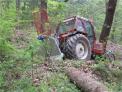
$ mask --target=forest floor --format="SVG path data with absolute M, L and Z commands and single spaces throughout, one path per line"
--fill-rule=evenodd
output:
M 12 42 L 17 49 L 22 50 L 24 49 L 24 53 L 28 51 L 29 48 L 29 54 L 30 52 L 36 52 L 36 54 L 34 56 L 30 57 L 32 62 L 33 63 L 27 64 L 32 67 L 26 70 L 25 70 L 22 77 L 30 78 L 33 86 L 37 88 L 40 92 L 81 92 L 81 89 L 77 88 L 75 84 L 71 83 L 71 82 L 67 76 L 65 70 L 68 67 L 72 67 L 70 66 L 76 67 L 81 69 L 81 68 L 86 72 L 91 74 L 91 70 L 93 74 L 95 79 L 102 82 L 110 88 L 110 92 L 112 91 L 115 92 L 120 92 L 122 91 L 121 82 L 117 81 L 121 79 L 122 75 L 122 65 L 121 67 L 122 63 L 118 62 L 122 60 L 122 45 L 116 44 L 113 43 L 109 41 L 107 47 L 107 49 L 112 50 L 115 54 L 117 58 L 117 64 L 118 65 L 113 66 L 112 71 L 111 71 L 107 68 L 106 67 L 106 62 L 103 62 L 100 60 L 97 61 L 97 64 L 95 63 L 90 66 L 85 63 L 81 61 L 70 60 L 60 61 L 53 61 L 42 59 L 38 50 L 40 43 L 36 38 L 36 33 L 34 29 L 33 28 L 30 30 L 19 30 L 15 31 L 13 35 Z M 35 48 L 34 49 L 30 48 L 31 47 Z M 114 72 L 117 71 L 117 73 Z M 108 66 L 108 61 L 107 64 Z M 30 50 L 31 49 L 31 51 Z
M 112 52 L 115 53 L 115 56 L 117 60 L 122 60 L 122 45 L 118 44 L 108 41 L 107 47 L 107 51 L 108 50 L 114 51 Z

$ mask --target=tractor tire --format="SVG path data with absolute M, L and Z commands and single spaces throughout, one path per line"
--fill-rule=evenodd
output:
M 75 34 L 77 35 L 70 36 L 67 40 L 64 46 L 64 50 L 63 51 L 66 58 L 70 59 L 85 60 L 90 60 L 91 58 L 91 48 L 90 43 L 88 39 L 88 38 L 81 34 Z

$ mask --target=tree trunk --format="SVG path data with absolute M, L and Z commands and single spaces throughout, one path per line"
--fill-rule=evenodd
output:
M 42 9 L 47 9 L 47 0 L 39 0 L 41 1 L 40 8 L 40 9 L 44 8 Z
M 40 35 L 45 34 L 46 34 L 46 31 L 48 31 L 44 28 L 48 28 L 50 27 L 45 27 L 46 23 L 48 23 L 48 19 L 47 6 L 47 0 L 40 0 L 40 11 L 39 12 L 37 11 L 38 12 L 33 12 L 34 19 L 34 23 L 37 30 L 37 34 L 39 35 L 42 34 Z
M 116 7 L 117 1 L 118 0 L 109 0 L 107 4 L 106 5 L 106 15 L 103 27 L 102 26 L 102 30 L 99 40 L 101 42 L 105 44 L 103 44 L 106 49 L 106 45 L 107 43 L 108 37 L 110 33 L 111 28 L 113 20 Z
M 46 30 L 45 29 L 45 25 L 48 21 L 47 6 L 47 0 L 41 0 L 40 9 L 41 22 L 41 31 L 43 34 Z
M 108 92 L 106 87 L 102 84 L 91 77 L 89 74 L 85 73 L 84 72 L 72 67 L 67 69 L 67 74 L 68 76 L 71 80 L 72 81 L 75 83 L 76 83 L 77 86 L 82 89 L 86 92 Z

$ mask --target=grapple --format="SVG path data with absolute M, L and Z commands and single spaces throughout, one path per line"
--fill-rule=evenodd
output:
M 38 36 L 39 37 L 37 38 L 45 44 L 41 45 L 41 50 L 40 48 L 41 55 L 42 57 L 42 55 L 46 57 L 47 58 L 51 59 L 52 60 L 63 60 L 63 56 L 64 56 L 59 47 L 59 43 L 57 39 L 58 38 L 52 37 L 54 36 L 49 36 L 45 38 L 44 36 Z

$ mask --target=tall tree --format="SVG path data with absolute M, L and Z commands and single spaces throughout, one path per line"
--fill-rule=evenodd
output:
M 42 23 L 45 22 L 47 22 L 48 18 L 47 9 L 47 0 L 41 0 L 40 9 L 41 15 L 41 19 Z
M 48 17 L 47 8 L 47 0 L 40 0 L 41 4 L 40 5 L 40 12 L 41 16 L 40 14 L 41 18 L 41 32 L 47 31 L 45 29 L 45 25 L 48 21 Z
M 105 20 L 103 25 L 101 34 L 99 40 L 100 42 L 104 43 L 104 47 L 106 47 L 107 42 L 109 34 L 110 34 L 111 27 L 113 22 L 114 15 L 117 3 L 117 0 L 109 0 L 106 4 L 106 15 Z
M 40 0 L 41 4 L 40 3 L 40 8 L 48 9 L 47 8 L 47 0 Z
M 36 27 L 38 35 L 39 35 L 45 32 L 46 30 L 45 29 L 45 25 L 48 21 L 47 7 L 47 0 L 40 0 L 40 9 L 39 7 L 40 11 L 39 12 L 35 12 L 33 13 L 34 17 L 34 23 Z

